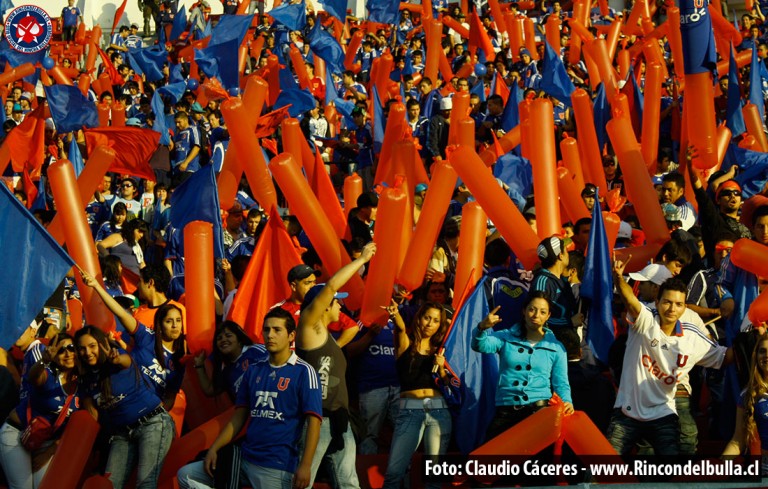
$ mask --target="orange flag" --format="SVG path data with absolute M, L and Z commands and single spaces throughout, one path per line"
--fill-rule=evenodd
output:
M 116 11 L 113 21 L 113 25 L 111 31 L 110 36 L 114 35 L 114 30 L 115 32 L 116 27 L 120 20 L 125 10 L 127 2 L 127 0 L 123 0 L 123 1 L 119 7 Z
M 270 307 L 290 296 L 291 292 L 287 279 L 289 270 L 302 262 L 284 226 L 276 208 L 270 210 L 267 226 L 259 239 L 233 301 L 228 318 L 240 324 L 249 336 L 257 343 L 263 343 L 262 329 L 263 319 Z

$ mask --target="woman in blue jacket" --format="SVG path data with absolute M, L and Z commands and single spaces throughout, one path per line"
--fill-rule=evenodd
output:
M 565 349 L 546 325 L 550 315 L 550 300 L 543 291 L 534 291 L 529 294 L 524 307 L 523 320 L 506 330 L 494 331 L 490 328 L 502 320 L 497 314 L 499 306 L 479 323 L 473 334 L 471 345 L 472 349 L 481 353 L 498 353 L 500 357 L 500 375 L 496 395 L 496 414 L 486 432 L 487 440 L 506 430 L 547 405 L 554 392 L 565 402 L 565 414 L 571 414 L 573 410 L 571 394 L 567 373 L 567 358 Z

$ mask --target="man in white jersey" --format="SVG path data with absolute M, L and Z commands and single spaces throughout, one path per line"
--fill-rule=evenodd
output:
M 614 263 L 614 282 L 631 317 L 636 318 L 629 331 L 620 385 L 613 415 L 608 430 L 608 439 L 619 454 L 624 455 L 631 451 L 638 440 L 645 439 L 651 444 L 656 455 L 663 456 L 680 454 L 680 427 L 675 406 L 675 395 L 678 383 L 696 364 L 716 368 L 733 360 L 732 351 L 713 343 L 696 327 L 679 320 L 685 310 L 687 287 L 685 283 L 677 279 L 667 280 L 660 286 L 655 313 L 641 303 L 622 276 L 626 263 L 616 259 Z

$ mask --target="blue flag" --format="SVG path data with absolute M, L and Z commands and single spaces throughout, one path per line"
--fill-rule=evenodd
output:
M 43 50 L 30 54 L 22 53 L 11 48 L 7 40 L 3 37 L 0 43 L 0 61 L 3 65 L 3 68 L 6 62 L 12 66 L 10 67 L 17 67 L 25 63 L 31 63 L 37 66 L 41 63 L 46 56 L 47 50 Z M 39 78 L 39 67 L 34 73 L 23 78 L 23 80 L 35 86 Z
M 253 15 L 226 15 L 221 17 L 218 23 L 211 33 L 211 39 L 208 45 L 215 44 L 221 44 L 231 40 L 236 39 L 239 46 L 246 35 L 249 28 L 253 20 Z
M 169 128 L 173 127 L 172 116 L 166 115 L 165 110 L 165 103 L 163 98 L 163 94 L 175 104 L 182 96 L 186 88 L 186 83 L 182 81 L 159 87 L 153 95 L 151 102 L 151 107 L 155 117 L 155 122 L 152 129 L 161 134 L 159 144 L 168 145 L 170 142 L 170 137 L 168 132 Z
M 347 0 L 320 0 L 321 5 L 323 6 L 326 11 L 335 17 L 343 23 L 346 21 L 347 5 Z
M 763 62 L 758 58 L 757 49 L 753 48 L 752 51 L 752 56 L 750 72 L 749 102 L 757 106 L 760 114 L 761 120 L 764 120 L 764 101 L 762 91 L 762 83 L 760 66 Z
M 326 86 L 325 100 L 326 104 L 328 104 L 334 101 L 338 98 L 338 92 L 335 85 L 332 74 L 331 74 L 330 70 L 326 70 L 325 82 Z
M 508 153 L 499 157 L 493 168 L 493 175 L 509 186 L 508 194 L 518 208 L 522 211 L 526 204 L 526 196 L 530 195 L 533 189 L 532 168 L 530 163 L 527 159 L 517 156 L 512 153 Z
M 373 127 L 374 153 L 380 153 L 384 139 L 385 125 L 384 115 L 382 106 L 376 86 L 372 83 L 373 111 Z
M 239 82 L 238 59 L 240 42 L 236 39 L 232 39 L 222 43 L 210 45 L 201 50 L 195 49 L 195 60 L 200 70 L 208 77 L 214 77 L 218 78 L 224 88 L 228 90 L 239 86 Z
M 202 38 L 205 38 L 212 35 L 212 28 L 211 21 L 210 18 L 207 22 L 205 27 L 202 33 Z
M 714 40 L 711 16 L 708 11 L 707 7 L 709 3 L 698 0 L 680 0 L 679 5 L 681 19 L 688 19 L 685 23 L 681 22 L 680 28 L 682 37 L 684 65 L 684 74 L 696 74 L 715 70 L 717 61 L 716 46 Z
M 369 12 L 369 20 L 373 22 L 396 25 L 398 24 L 399 16 L 399 0 L 367 0 L 366 7 Z
M 274 105 L 273 109 L 275 110 L 290 104 L 288 111 L 291 117 L 297 118 L 315 107 L 316 101 L 313 95 L 308 90 L 292 89 L 282 89 Z
M 542 78 L 540 82 L 539 88 L 549 95 L 553 96 L 567 106 L 571 107 L 571 94 L 575 91 L 575 87 L 568 75 L 564 65 L 561 59 L 548 42 L 544 42 L 545 52 L 542 62 Z
M 214 247 L 214 255 L 218 258 L 224 258 L 223 229 L 220 214 L 220 207 L 213 165 L 206 165 L 177 187 L 172 194 L 171 199 L 170 221 L 173 227 L 179 229 L 181 233 L 188 223 L 198 220 L 212 223 L 213 227 Z
M 46 176 L 41 176 L 38 182 L 37 187 L 37 195 L 35 199 L 30 207 L 30 211 L 33 212 L 37 210 L 48 210 L 48 203 L 46 193 L 45 182 Z
M 726 125 L 731 131 L 734 138 L 746 132 L 746 128 L 742 110 L 741 94 L 738 73 L 738 67 L 736 63 L 733 51 L 733 46 L 731 46 L 729 71 L 728 80 L 729 80 L 727 97 L 726 120 Z
M 501 129 L 506 132 L 510 131 L 519 124 L 519 104 L 522 100 L 523 93 L 516 83 L 510 88 L 510 93 L 501 116 Z M 482 86 L 482 82 L 480 81 L 477 83 Z
M 59 133 L 66 133 L 79 130 L 85 127 L 98 127 L 99 123 L 98 114 L 95 105 L 88 100 L 76 86 L 62 85 L 57 84 L 50 86 L 44 88 L 52 118 L 55 122 L 56 128 Z
M 317 22 L 310 32 L 309 37 L 311 51 L 326 62 L 326 70 L 336 74 L 340 74 L 345 70 L 344 63 L 345 56 L 343 51 L 337 40 L 321 27 L 320 22 Z
M 170 36 L 170 41 L 175 41 L 183 34 L 187 27 L 187 21 L 186 10 L 184 5 L 182 5 L 179 11 L 175 15 L 172 26 Z
M 162 44 L 141 49 L 129 50 L 127 54 L 131 65 L 138 74 L 144 74 L 149 82 L 160 80 L 164 77 L 162 71 L 164 64 L 169 63 L 168 53 Z
M 466 454 L 478 447 L 485 441 L 485 433 L 495 413 L 495 396 L 499 378 L 498 358 L 496 354 L 483 354 L 473 351 L 470 346 L 474 328 L 489 314 L 489 300 L 486 294 L 484 283 L 487 278 L 483 277 L 477 284 L 474 291 L 466 300 L 454 317 L 452 327 L 444 343 L 446 363 L 460 382 L 461 398 L 461 405 L 455 417 L 455 426 L 461 426 L 461 430 L 454 431 L 459 451 Z
M 4 291 L 0 296 L 0 336 L 4 339 L 2 346 L 8 349 L 43 308 L 48 298 L 54 293 L 69 270 L 74 266 L 74 262 L 32 215 L 14 196 L 5 185 L 0 185 L 0 235 L 13 238 L 4 240 L 3 253 L 13 266 L 2 267 L 0 274 L 0 288 Z
M 306 25 L 306 5 L 304 0 L 295 4 L 289 3 L 285 3 L 269 11 L 269 15 L 278 23 L 283 25 L 292 31 L 302 30 Z
M 299 90 L 300 87 L 296 81 L 293 74 L 290 69 L 286 67 L 279 70 L 280 90 L 287 90 L 292 89 Z
M 474 94 L 478 96 L 481 102 L 485 102 L 486 98 L 484 84 L 482 79 L 478 79 L 474 85 L 470 88 L 470 94 Z
M 612 316 L 612 302 L 613 288 L 612 267 L 610 254 L 611 250 L 608 243 L 600 206 L 594 206 L 592 214 L 592 223 L 584 270 L 584 278 L 580 290 L 581 296 L 592 300 L 588 316 L 587 341 L 596 358 L 605 364 L 608 364 L 608 354 L 615 337 Z
M 79 177 L 82 172 L 84 168 L 84 162 L 78 145 L 75 137 L 72 137 L 69 145 L 68 154 L 68 158 L 72 165 L 75 173 L 76 177 Z
M 611 108 L 607 101 L 604 85 L 600 82 L 594 102 L 593 113 L 595 129 L 599 147 L 601 152 L 608 140 L 608 138 L 606 127 L 607 122 L 611 119 Z
M 741 169 L 734 179 L 742 188 L 743 199 L 748 199 L 760 193 L 768 182 L 768 154 L 760 152 L 752 151 L 740 148 L 734 144 L 730 144 L 725 156 L 722 168 L 726 169 L 735 164 Z

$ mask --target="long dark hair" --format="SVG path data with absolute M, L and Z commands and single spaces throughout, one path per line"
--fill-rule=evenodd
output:
M 424 302 L 417 311 L 415 315 L 408 335 L 412 345 L 417 347 L 411 351 L 417 351 L 423 337 L 419 322 L 420 318 L 430 309 L 435 309 L 439 311 L 440 317 L 440 325 L 438 329 L 430 339 L 430 345 L 437 349 L 442 343 L 447 331 L 448 323 L 445 307 L 443 305 L 433 302 Z
M 218 394 L 224 391 L 224 379 L 222 374 L 222 370 L 226 360 L 217 349 L 217 339 L 219 335 L 225 331 L 229 331 L 235 335 L 239 343 L 244 347 L 249 345 L 253 345 L 253 340 L 247 335 L 239 324 L 230 320 L 226 320 L 217 326 L 213 337 L 212 354 L 213 376 L 212 382 L 214 392 Z
M 101 346 L 108 345 L 112 348 L 119 348 L 116 342 L 112 341 L 100 328 L 92 325 L 87 325 L 75 333 L 74 340 L 76 347 L 82 337 L 88 335 L 94 338 L 100 346 L 98 355 L 97 363 L 95 367 L 91 367 L 79 362 L 81 374 L 96 374 L 100 392 L 103 398 L 107 400 L 112 398 L 112 390 L 110 369 L 101 368 L 107 363 L 107 357 Z M 134 370 L 137 384 L 139 382 L 140 374 L 135 362 L 131 361 L 131 366 Z
M 170 361 L 170 365 L 165 364 L 163 343 L 162 334 L 162 323 L 165 319 L 170 311 L 174 310 L 178 311 L 183 320 L 183 314 L 181 310 L 177 305 L 170 303 L 166 303 L 159 307 L 155 314 L 154 319 L 155 343 L 155 356 L 158 362 L 163 369 L 167 368 L 171 366 L 175 369 L 180 367 L 180 361 L 185 353 L 185 336 L 183 332 L 183 324 L 181 336 L 173 341 L 173 352 Z
M 545 292 L 540 290 L 531 291 L 526 298 L 523 305 L 523 313 L 524 315 L 526 310 L 533 300 L 537 299 L 541 299 L 546 301 L 548 305 L 551 314 L 551 312 L 553 303 L 549 295 Z M 519 329 L 519 337 L 523 339 L 527 338 L 527 333 L 524 324 Z M 524 316 L 520 318 L 524 323 L 525 320 Z
M 127 222 L 127 223 L 121 227 L 120 233 L 124 241 L 131 246 L 133 246 L 138 243 L 142 248 L 145 248 L 148 231 L 147 224 L 141 219 L 137 218 Z M 134 230 L 139 230 L 143 231 L 144 235 L 140 240 L 136 241 L 134 234 Z

